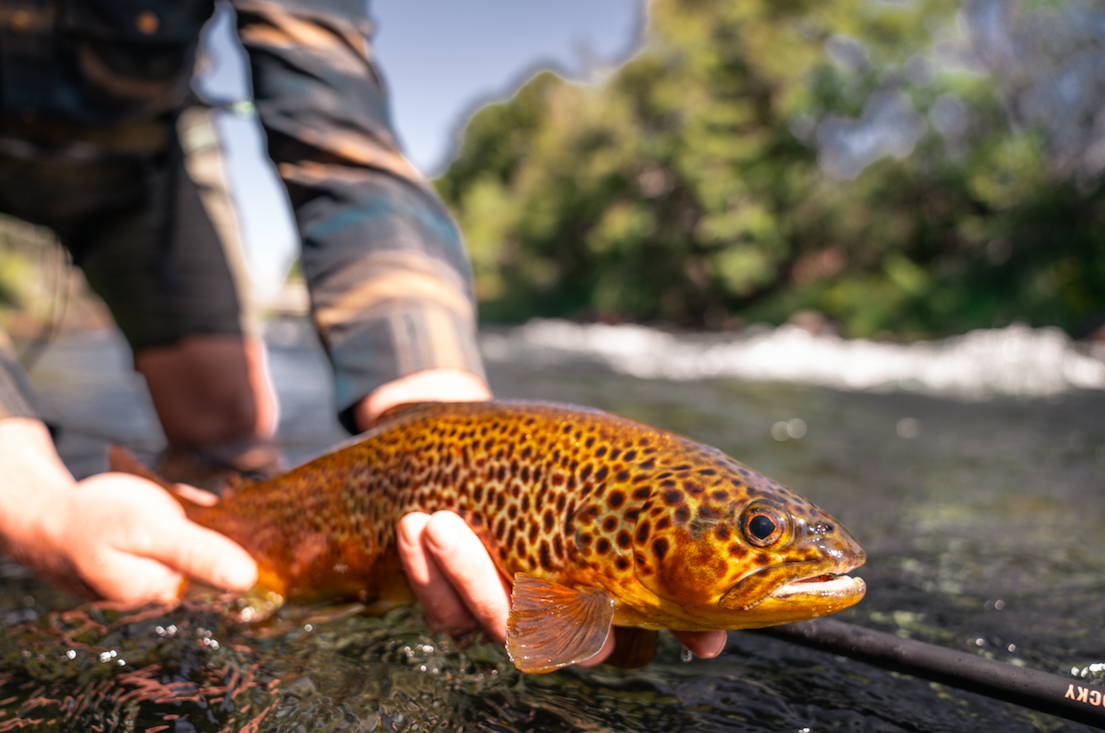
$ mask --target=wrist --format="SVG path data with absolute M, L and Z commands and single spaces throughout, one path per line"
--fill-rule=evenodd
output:
M 53 443 L 45 426 L 38 420 L 20 417 L 0 419 L 0 546 L 21 561 L 36 567 L 59 563 L 55 549 L 59 544 L 60 525 L 67 496 L 74 489 L 75 481 L 54 450 Z
M 430 369 L 410 374 L 382 385 L 359 401 L 354 408 L 354 416 L 359 430 L 364 430 L 371 426 L 379 416 L 388 410 L 401 404 L 419 402 L 454 402 L 483 401 L 491 398 L 491 392 L 482 378 L 470 372 L 457 369 Z

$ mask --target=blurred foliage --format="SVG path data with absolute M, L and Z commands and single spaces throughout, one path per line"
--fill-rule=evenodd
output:
M 436 185 L 459 216 L 470 246 L 483 318 L 502 321 L 548 316 L 628 319 L 719 328 L 747 319 L 781 322 L 798 309 L 816 309 L 837 320 L 849 335 L 927 335 L 1022 321 L 1078 330 L 1105 313 L 1105 186 L 1105 113 L 1098 113 L 1094 85 L 1105 83 L 1105 13 L 1089 4 L 978 0 L 964 5 L 954 0 L 652 0 L 647 42 L 632 60 L 590 84 L 570 83 L 548 71 L 532 78 L 510 100 L 482 108 L 469 122 L 457 159 Z M 1054 122 L 1055 113 L 1078 118 L 1066 126 Z M 1067 84 L 1065 96 L 1050 94 L 1060 82 Z

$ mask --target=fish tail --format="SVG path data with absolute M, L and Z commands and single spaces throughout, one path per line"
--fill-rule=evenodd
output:
M 201 524 L 208 524 L 203 519 L 211 514 L 213 507 L 204 505 L 190 498 L 191 493 L 198 490 L 184 485 L 171 483 L 146 466 L 132 452 L 117 444 L 111 444 L 108 448 L 108 467 L 110 471 L 129 474 L 143 478 L 159 486 L 169 492 L 185 511 L 188 518 Z

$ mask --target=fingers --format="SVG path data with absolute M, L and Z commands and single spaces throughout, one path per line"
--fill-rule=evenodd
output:
M 432 628 L 458 634 L 480 626 L 499 642 L 505 640 L 507 616 L 509 612 L 509 591 L 483 544 L 463 519 L 454 513 L 442 511 L 430 516 L 420 513 L 409 514 L 399 522 L 400 556 L 412 587 L 423 608 L 428 624 Z
M 606 640 L 602 648 L 597 654 L 590 658 L 581 662 L 577 663 L 578 666 L 585 667 L 595 666 L 605 661 L 613 651 L 615 646 L 615 635 L 612 630 Z
M 132 550 L 146 558 L 158 561 L 173 570 L 209 585 L 232 590 L 247 590 L 257 581 L 257 565 L 243 548 L 226 537 L 181 517 L 175 522 L 162 522 L 155 533 L 149 535 Z
M 702 658 L 712 658 L 718 656 L 724 649 L 727 639 L 727 633 L 723 629 L 703 632 L 683 631 L 673 631 L 673 635 L 696 656 Z
M 460 597 L 453 589 L 424 543 L 423 537 L 431 516 L 427 514 L 418 512 L 405 515 L 400 521 L 398 527 L 398 542 L 399 554 L 411 588 L 422 607 L 427 624 L 432 630 L 458 635 L 475 629 L 475 622 Z

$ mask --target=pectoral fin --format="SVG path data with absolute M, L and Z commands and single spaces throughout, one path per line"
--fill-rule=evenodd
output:
M 586 660 L 601 651 L 611 630 L 615 602 L 607 593 L 596 589 L 576 589 L 526 574 L 517 574 L 514 580 L 506 643 L 507 653 L 518 669 L 530 673 L 550 672 L 565 666 Z

